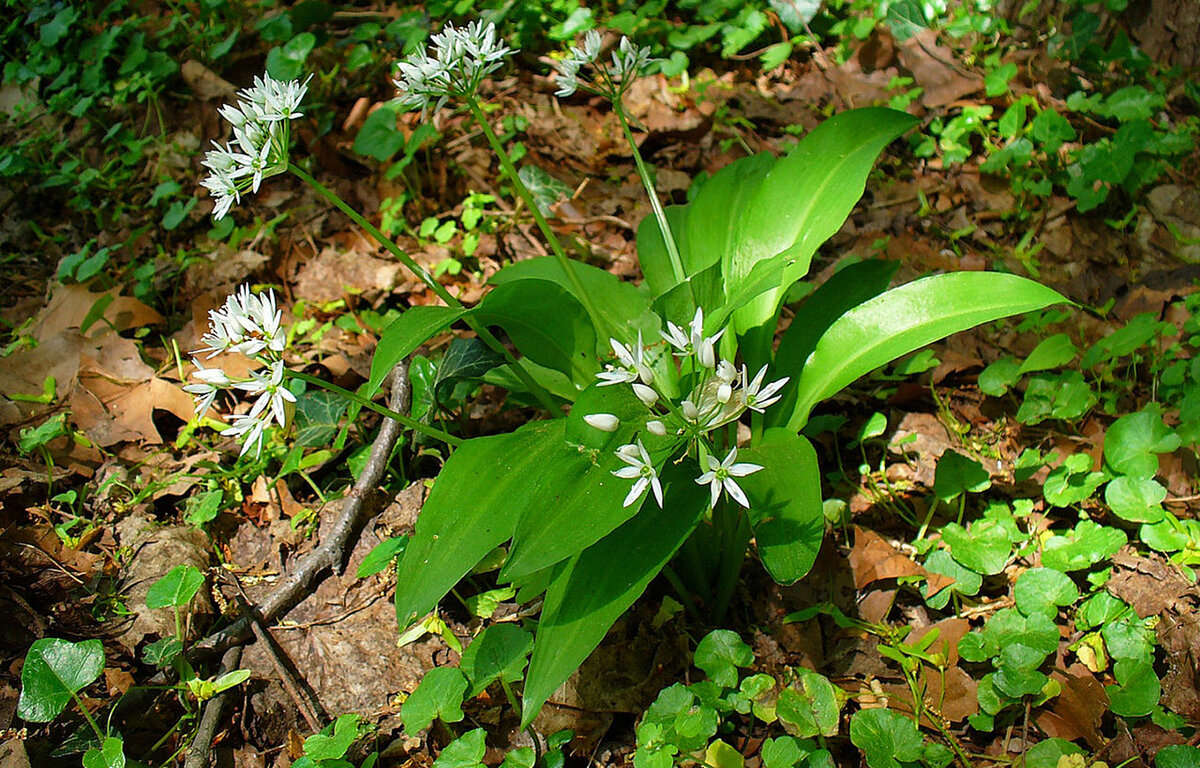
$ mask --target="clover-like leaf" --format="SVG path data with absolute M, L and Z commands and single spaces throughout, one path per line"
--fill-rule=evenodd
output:
M 714 683 L 726 688 L 736 688 L 738 683 L 738 667 L 747 667 L 754 662 L 753 650 L 734 632 L 729 630 L 715 630 L 702 639 L 695 650 L 694 665 L 704 671 Z
M 21 676 L 22 686 L 16 714 L 25 721 L 39 723 L 49 722 L 55 719 L 71 700 L 74 694 L 98 678 L 104 668 L 104 655 L 102 643 L 98 638 L 77 643 L 57 638 L 44 638 L 34 642 L 26 656 Z
M 985 519 L 974 522 L 969 532 L 957 523 L 950 523 L 942 528 L 941 535 L 948 546 L 954 559 L 964 566 L 980 574 L 989 575 L 998 573 L 1003 569 L 1009 558 L 1013 544 L 1010 533 L 1004 525 L 994 520 Z
M 1110 709 L 1114 714 L 1125 717 L 1139 717 L 1149 715 L 1157 704 L 1162 691 L 1160 682 L 1150 662 L 1145 660 L 1122 659 L 1116 662 L 1113 671 L 1119 685 L 1105 686 L 1110 702 Z
M 1083 755 L 1083 750 L 1072 742 L 1059 738 L 1050 738 L 1039 742 L 1028 749 L 1024 761 L 1026 768 L 1058 768 L 1063 757 L 1071 755 Z
M 151 586 L 146 593 L 146 606 L 151 609 L 171 607 L 186 607 L 204 583 L 204 577 L 200 570 L 190 564 L 182 564 L 175 567 Z
M 861 710 L 852 717 L 850 725 L 850 736 L 852 743 L 864 752 L 868 766 L 872 768 L 903 768 L 901 762 L 912 762 L 920 759 L 923 749 L 923 738 L 911 719 L 889 709 L 876 708 Z
M 936 593 L 929 595 L 929 583 L 925 582 L 920 586 L 921 593 L 930 607 L 941 610 L 948 604 L 951 597 L 955 593 L 966 596 L 971 596 L 977 594 L 982 585 L 982 575 L 960 564 L 947 552 L 939 549 L 929 555 L 924 564 L 926 571 L 953 578 L 954 582 L 944 587 Z
M 1053 535 L 1043 543 L 1042 564 L 1046 567 L 1065 572 L 1085 569 L 1116 553 L 1127 541 L 1127 535 L 1121 530 L 1100 525 L 1090 520 L 1083 520 L 1071 531 L 1064 535 Z

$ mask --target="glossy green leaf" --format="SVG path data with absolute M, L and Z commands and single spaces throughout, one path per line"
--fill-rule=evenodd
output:
M 735 295 L 741 283 L 759 263 L 769 259 L 787 263 L 780 286 L 734 314 L 736 332 L 743 333 L 772 317 L 784 290 L 807 273 L 814 251 L 840 228 L 864 192 L 866 179 L 878 156 L 890 142 L 915 125 L 918 120 L 902 112 L 883 108 L 867 108 L 847 111 L 830 118 L 806 135 L 787 156 L 777 161 L 754 190 L 737 219 L 730 247 L 721 255 L 727 295 Z
M 615 456 L 614 449 L 633 440 L 634 433 L 643 430 L 648 411 L 627 386 L 592 386 L 580 394 L 557 440 L 540 456 L 539 461 L 521 481 L 519 493 L 527 499 L 515 531 L 512 550 L 500 576 L 501 580 L 516 581 L 574 555 L 601 539 L 635 514 L 643 500 L 628 507 L 622 506 L 632 482 L 614 477 L 612 472 L 626 465 Z M 587 424 L 584 415 L 605 413 L 617 416 L 621 423 L 614 432 L 605 433 Z M 642 435 L 652 453 L 654 442 Z
M 356 578 L 362 579 L 381 572 L 387 568 L 394 559 L 402 555 L 409 541 L 409 536 L 399 536 L 386 539 L 372 548 L 360 563 L 356 573 Z
M 647 340 L 656 339 L 661 322 L 651 309 L 651 299 L 643 289 L 607 271 L 584 263 L 571 261 L 571 267 L 599 313 L 606 328 L 596 329 L 599 354 L 607 354 L 609 350 L 608 335 L 617 335 L 619 340 L 628 343 L 635 340 L 639 330 Z M 528 279 L 551 281 L 574 296 L 576 289 L 554 257 L 542 257 L 515 262 L 506 266 L 492 276 L 489 282 L 497 286 Z
M 325 727 L 333 733 L 316 733 L 304 739 L 304 754 L 315 761 L 336 760 L 343 758 L 359 735 L 359 725 L 361 721 L 361 716 L 356 714 L 346 714 L 338 717 L 332 727 Z
M 364 395 L 371 398 L 378 391 L 385 378 L 398 363 L 434 335 L 445 330 L 468 311 L 463 308 L 430 305 L 413 307 L 406 311 L 384 329 L 373 357 L 370 376 Z
M 432 610 L 438 601 L 487 554 L 511 537 L 521 513 L 529 503 L 530 478 L 539 476 L 548 458 L 562 444 L 562 419 L 552 421 L 534 422 L 512 433 L 473 439 L 463 444 L 452 454 L 443 467 L 421 511 L 399 567 L 396 594 L 396 609 L 399 626 L 405 628 Z
M 829 326 L 848 311 L 884 292 L 899 266 L 899 261 L 865 260 L 847 266 L 839 270 L 813 292 L 796 311 L 792 321 L 782 335 L 771 371 L 774 380 L 786 376 L 791 379 L 781 392 L 781 400 L 766 412 L 766 420 L 769 427 L 784 423 L 794 407 L 800 375 L 806 361 Z
M 720 170 L 705 182 L 688 208 L 686 237 L 687 249 L 682 252 L 686 274 L 693 275 L 715 264 L 721 263 L 724 256 L 733 252 L 737 246 L 739 222 L 745 216 L 763 180 L 776 164 L 776 159 L 767 152 L 734 161 Z
M 567 374 L 578 386 L 584 386 L 592 380 L 599 367 L 596 355 L 596 334 L 582 304 L 566 290 L 554 282 L 540 279 L 527 279 L 504 283 L 488 293 L 473 311 L 474 317 L 487 325 L 498 325 L 506 331 L 522 354 L 539 364 Z
M 947 450 L 942 454 L 937 463 L 933 490 L 936 496 L 943 501 L 947 501 L 965 492 L 980 493 L 991 487 L 990 473 L 980 463 L 953 450 Z
M 641 266 L 645 284 L 649 289 L 652 297 L 657 298 L 667 293 L 678 284 L 655 216 L 647 215 L 642 220 L 637 230 L 636 241 L 639 261 Z M 664 210 L 665 215 L 681 254 L 689 251 L 686 237 L 687 223 L 690 205 L 667 206 Z
M 204 575 L 193 565 L 182 564 L 175 567 L 149 587 L 146 596 L 146 607 L 152 609 L 157 609 L 169 607 L 186 607 L 204 582 Z
M 926 277 L 887 292 L 849 311 L 834 322 L 821 338 L 803 369 L 798 386 L 798 401 L 788 423 L 789 430 L 797 431 L 804 425 L 813 406 L 836 393 L 860 377 L 892 360 L 954 333 L 1003 317 L 1037 309 L 1066 300 L 1055 291 L 1025 278 L 1002 273 L 960 272 Z
M 1114 664 L 1113 672 L 1119 685 L 1105 686 L 1110 702 L 1110 710 L 1115 714 L 1124 717 L 1142 717 L 1150 714 L 1157 704 L 1162 692 L 1160 682 L 1150 661 L 1144 660 L 1121 659 Z
M 1122 476 L 1114 479 L 1105 487 L 1105 500 L 1114 513 L 1122 519 L 1131 522 L 1153 524 L 1159 522 L 1165 518 L 1166 513 L 1161 504 L 1167 496 L 1167 489 L 1155 480 L 1148 477 L 1138 477 Z
M 1078 351 L 1068 335 L 1063 332 L 1049 337 L 1041 341 L 1019 367 L 1018 374 L 1054 369 L 1070 363 L 1075 357 Z
M 758 444 L 739 452 L 738 460 L 760 465 L 766 468 L 738 480 L 750 501 L 749 516 L 759 556 L 768 573 L 780 584 L 792 584 L 807 574 L 816 560 L 824 535 L 824 523 L 820 472 L 815 451 L 807 438 L 782 429 L 766 430 Z
M 1027 616 L 1038 614 L 1052 619 L 1056 617 L 1059 608 L 1072 605 L 1079 597 L 1080 593 L 1074 582 L 1062 572 L 1048 568 L 1033 568 L 1021 574 L 1014 589 L 1014 596 L 1018 609 Z
M 44 638 L 34 642 L 27 653 L 21 675 L 22 685 L 17 707 L 17 716 L 28 722 L 43 723 L 52 721 L 62 712 L 74 694 L 98 678 L 104 668 L 104 654 L 101 640 L 95 639 L 75 643 L 57 638 Z
M 820 736 L 833 736 L 837 734 L 841 706 L 835 689 L 831 682 L 821 674 L 804 668 L 796 668 L 796 682 L 780 692 L 777 704 L 777 715 L 789 733 L 805 738 Z
M 1054 535 L 1044 541 L 1042 556 L 1042 564 L 1046 567 L 1065 572 L 1083 570 L 1115 554 L 1127 541 L 1127 535 L 1119 529 L 1100 525 L 1090 520 L 1082 520 L 1074 530 L 1061 535 Z
M 691 532 L 710 502 L 707 488 L 695 484 L 692 470 L 669 465 L 661 475 L 668 504 L 661 510 L 652 502 L 643 506 L 641 512 L 557 570 L 548 589 L 524 691 L 522 727 L 529 724 L 555 689 L 580 665 L 604 637 L 610 627 L 639 596 Z

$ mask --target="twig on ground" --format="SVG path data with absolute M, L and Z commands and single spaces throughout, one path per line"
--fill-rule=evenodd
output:
M 282 685 L 313 732 L 318 732 L 329 719 L 328 715 L 311 687 L 299 679 L 290 660 L 271 634 L 263 625 L 236 575 L 230 574 L 231 579 L 238 592 L 236 599 L 245 618 L 249 619 L 254 636 L 271 658 Z
M 368 459 L 357 481 L 344 499 L 338 518 L 323 535 L 323 541 L 304 557 L 279 583 L 258 609 L 263 623 L 271 623 L 288 612 L 312 592 L 318 577 L 331 568 L 340 574 L 365 520 L 361 520 L 364 502 L 377 485 L 385 470 L 395 442 L 401 432 L 401 425 L 394 420 L 385 418 L 375 439 Z M 252 633 L 251 622 L 244 618 L 194 644 L 194 650 L 219 651 L 235 643 L 244 642 Z M 389 409 L 400 412 L 406 411 L 411 397 L 411 386 L 408 375 L 409 360 L 405 359 L 393 370 Z
M 198 727 L 185 761 L 184 768 L 208 768 L 212 743 L 222 719 L 225 705 L 233 689 L 229 689 L 218 693 L 205 704 Z M 238 668 L 241 662 L 242 648 L 238 645 L 227 650 L 222 659 L 219 674 L 225 674 Z

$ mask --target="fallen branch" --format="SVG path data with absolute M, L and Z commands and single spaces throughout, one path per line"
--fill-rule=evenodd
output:
M 340 575 L 361 529 L 366 521 L 362 519 L 364 502 L 380 481 L 401 428 L 400 423 L 386 417 L 372 445 L 369 457 L 357 481 L 345 497 L 338 517 L 327 531 L 323 531 L 321 543 L 301 559 L 259 606 L 258 611 L 262 621 L 268 624 L 287 613 L 312 593 L 318 578 L 328 570 L 334 570 Z M 218 652 L 246 640 L 252 635 L 251 621 L 244 617 L 229 626 L 211 634 L 194 645 L 192 650 Z M 400 412 L 407 411 L 411 397 L 411 386 L 408 376 L 409 361 L 405 359 L 392 371 L 389 409 Z

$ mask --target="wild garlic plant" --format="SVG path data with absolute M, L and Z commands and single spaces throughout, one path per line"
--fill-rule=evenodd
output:
M 552 255 L 508 264 L 491 277 L 492 288 L 475 307 L 465 307 L 367 219 L 287 158 L 285 125 L 298 111 L 298 103 L 263 110 L 267 136 L 284 137 L 284 143 L 241 142 L 238 121 L 268 102 L 261 93 L 303 95 L 303 86 L 262 81 L 257 97 L 247 94 L 231 118 L 238 148 L 211 155 L 218 214 L 285 167 L 374 237 L 445 303 L 411 307 L 383 331 L 368 381 L 354 396 L 367 405 L 393 367 L 433 336 L 461 321 L 507 362 L 486 377 L 506 389 L 514 402 L 536 403 L 553 418 L 531 421 L 513 432 L 463 440 L 439 433 L 452 449 L 424 505 L 397 571 L 396 612 L 402 628 L 422 620 L 489 552 L 508 547 L 498 578 L 544 600 L 522 700 L 522 723 L 527 726 L 553 691 L 585 660 L 611 626 L 661 572 L 692 610 L 719 622 L 735 591 L 742 563 L 751 547 L 774 580 L 792 584 L 811 569 L 825 533 L 817 453 L 802 431 L 815 407 L 869 372 L 954 332 L 1065 300 L 1049 288 L 1013 275 L 977 272 L 934 275 L 890 289 L 896 265 L 876 260 L 850 264 L 809 294 L 780 336 L 778 323 L 789 289 L 807 274 L 817 248 L 839 230 L 861 196 L 877 155 L 918 121 L 902 112 L 879 108 L 852 110 L 826 120 L 781 157 L 765 153 L 737 160 L 708 179 L 686 206 L 661 206 L 621 100 L 649 63 L 647 51 L 622 38 L 609 61 L 602 60 L 603 38 L 591 33 L 558 64 L 560 96 L 582 88 L 609 98 L 621 124 L 655 214 L 644 218 L 636 235 L 643 280 L 637 287 L 604 270 L 570 259 L 489 123 L 479 88 L 512 54 L 493 25 L 474 22 L 460 29 L 450 25 L 431 38 L 431 47 L 399 63 L 395 83 L 405 104 L 424 111 L 461 106 L 473 116 L 508 180 L 544 236 Z M 275 368 L 266 367 L 245 390 L 258 396 L 242 434 L 259 438 L 255 425 L 288 413 Z M 275 364 L 260 302 L 253 328 L 230 322 L 250 312 L 250 300 L 240 293 L 235 310 L 220 315 L 221 328 L 245 328 L 244 337 L 229 334 L 229 349 L 246 343 Z M 238 385 L 201 370 L 201 384 L 217 390 Z M 280 375 L 327 386 L 313 377 L 279 366 Z M 433 435 L 428 427 L 396 413 L 400 422 Z M 491 332 L 504 330 L 519 358 Z M 202 405 L 212 392 L 195 384 Z

